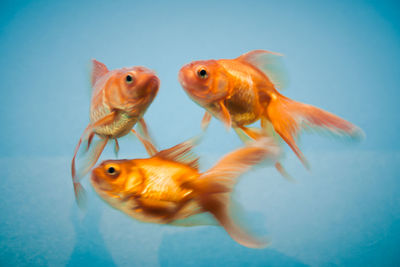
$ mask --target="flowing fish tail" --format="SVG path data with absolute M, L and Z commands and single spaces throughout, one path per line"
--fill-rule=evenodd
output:
M 268 105 L 265 116 L 271 123 L 274 129 L 279 135 L 290 147 L 301 161 L 306 168 L 309 169 L 309 163 L 297 145 L 295 140 L 301 129 L 318 128 L 325 130 L 337 136 L 343 137 L 347 136 L 353 139 L 361 139 L 364 135 L 363 131 L 359 128 L 351 123 L 331 113 L 310 105 L 297 102 L 277 93 L 271 93 L 271 100 Z
M 235 223 L 230 214 L 230 205 L 231 193 L 236 182 L 239 176 L 250 169 L 253 166 L 269 158 L 277 158 L 280 151 L 279 147 L 270 138 L 264 138 L 251 143 L 244 147 L 236 150 L 223 157 L 218 163 L 206 172 L 201 175 L 198 179 L 192 182 L 192 186 L 198 195 L 201 206 L 207 211 L 211 213 L 233 239 L 244 246 L 252 248 L 262 248 L 268 245 L 268 242 L 254 237 Z
M 91 126 L 88 126 L 83 133 L 75 149 L 74 154 L 71 165 L 71 172 L 74 191 L 75 199 L 77 203 L 80 208 L 84 208 L 86 204 L 86 194 L 84 189 L 79 181 L 86 175 L 95 164 L 100 156 L 104 148 L 108 141 L 108 138 L 101 139 L 100 141 L 96 142 L 93 149 L 87 157 L 85 161 L 82 165 L 83 167 L 77 172 L 76 167 L 75 161 L 80 147 L 83 141 L 88 141 L 88 144 L 86 150 L 90 148 L 94 134 L 91 130 Z

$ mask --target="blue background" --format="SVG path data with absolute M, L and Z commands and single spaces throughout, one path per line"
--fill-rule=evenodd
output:
M 0 265 L 101 266 L 223 266 L 331 266 L 398 265 L 400 261 L 400 180 L 399 102 L 400 96 L 400 8 L 395 1 L 149 1 L 39 1 L 1 1 L 0 6 L 0 121 L 1 129 L 0 150 L 1 181 L 0 206 Z M 259 168 L 243 176 L 235 191 L 235 197 L 244 207 L 251 227 L 260 234 L 268 236 L 272 243 L 266 250 L 252 250 L 238 245 L 219 227 L 207 226 L 184 228 L 140 223 L 109 207 L 95 195 L 86 181 L 89 197 L 87 213 L 81 212 L 74 203 L 70 173 L 70 163 L 74 147 L 87 124 L 91 90 L 89 85 L 90 59 L 95 58 L 112 69 L 141 64 L 155 70 L 161 80 L 160 92 L 144 116 L 159 147 L 167 148 L 199 133 L 203 110 L 189 99 L 178 83 L 177 74 L 181 66 L 193 60 L 205 59 L 234 58 L 252 49 L 263 49 L 284 53 L 291 84 L 283 93 L 292 99 L 315 105 L 345 118 L 361 127 L 368 137 L 357 144 L 314 134 L 302 134 L 301 147 L 311 165 L 311 172 L 306 171 L 287 147 L 284 163 L 297 182 L 288 183 L 272 168 Z M 203 170 L 207 169 L 222 155 L 242 145 L 233 131 L 227 132 L 219 121 L 213 119 L 206 136 L 197 149 Z M 120 139 L 120 158 L 147 157 L 143 147 L 133 136 Z M 110 144 L 100 159 L 114 158 Z

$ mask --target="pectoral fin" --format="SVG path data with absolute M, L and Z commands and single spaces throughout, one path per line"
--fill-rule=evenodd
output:
M 152 156 L 158 152 L 154 142 L 150 136 L 145 120 L 142 117 L 139 121 L 138 126 L 138 133 L 135 134 L 138 138 L 142 142 L 146 149 L 146 150 L 150 156 Z M 140 137 L 138 135 L 139 133 Z
M 265 136 L 272 137 L 276 144 L 280 144 L 276 137 L 273 133 L 266 130 L 264 128 L 262 129 L 251 127 L 253 128 L 241 126 L 240 128 L 242 131 L 238 130 L 236 131 L 243 142 L 249 142 L 249 140 L 258 140 L 262 138 L 265 138 Z M 275 167 L 280 174 L 286 179 L 291 182 L 295 181 L 285 169 L 282 164 L 278 161 L 275 163 Z
M 147 140 L 151 141 L 151 139 L 146 122 L 145 121 L 142 117 L 140 120 L 139 118 L 138 129 L 139 133 L 143 136 L 142 137 L 146 138 Z
M 102 118 L 95 122 L 90 125 L 92 126 L 90 126 L 93 130 L 99 127 L 105 126 L 114 122 L 118 114 L 118 110 L 114 110 Z
M 217 106 L 219 110 L 218 114 L 218 118 L 222 121 L 225 126 L 225 128 L 229 130 L 231 128 L 232 124 L 231 118 L 230 114 L 225 105 L 223 101 L 220 101 L 217 105 Z
M 206 131 L 208 127 L 211 120 L 212 116 L 208 111 L 206 111 L 203 117 L 201 124 L 201 129 L 204 131 Z
M 117 158 L 118 158 L 119 148 L 120 150 L 119 144 L 117 138 L 114 139 L 115 143 L 114 148 L 114 153 L 116 157 Z
M 131 129 L 131 131 L 139 140 L 142 143 L 146 150 L 149 155 L 150 156 L 154 156 L 157 152 L 157 150 L 153 144 L 148 140 L 143 137 L 137 132 L 133 129 Z

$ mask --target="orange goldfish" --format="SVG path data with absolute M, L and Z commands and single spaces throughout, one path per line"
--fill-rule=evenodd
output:
M 183 222 L 195 215 L 207 213 L 211 214 L 219 224 L 223 226 L 229 235 L 240 244 L 249 247 L 264 247 L 266 243 L 250 235 L 234 222 L 229 213 L 230 194 L 239 176 L 255 165 L 266 159 L 276 158 L 280 150 L 278 146 L 269 138 L 262 138 L 226 155 L 221 159 L 210 169 L 202 174 L 198 169 L 198 159 L 191 151 L 196 141 L 192 139 L 166 150 L 161 151 L 152 157 L 145 159 L 121 160 L 112 160 L 104 161 L 92 171 L 91 182 L 95 190 L 101 198 L 115 208 L 138 220 L 151 223 L 181 225 L 189 226 Z
M 222 121 L 229 130 L 232 126 L 242 140 L 246 138 L 257 139 L 264 135 L 277 136 L 276 133 L 287 143 L 304 165 L 308 168 L 309 164 L 297 145 L 295 140 L 302 128 L 315 127 L 323 128 L 337 135 L 346 135 L 352 137 L 359 137 L 363 135 L 362 130 L 349 122 L 333 114 L 313 106 L 294 101 L 277 92 L 277 88 L 281 89 L 286 86 L 287 82 L 280 59 L 282 55 L 264 50 L 255 50 L 242 55 L 235 59 L 207 60 L 192 62 L 182 67 L 179 73 L 179 80 L 182 86 L 191 99 L 207 110 L 202 121 L 202 128 L 205 130 L 212 116 Z M 245 127 L 260 120 L 262 129 Z M 288 176 L 278 161 L 275 166 L 283 175 Z
M 117 153 L 119 149 L 117 138 L 121 137 L 132 131 L 144 145 L 148 153 L 153 156 L 157 151 L 149 136 L 146 124 L 143 118 L 145 112 L 155 97 L 159 89 L 160 81 L 154 72 L 144 67 L 137 66 L 109 71 L 105 65 L 97 60 L 92 60 L 93 68 L 91 78 L 91 83 L 93 87 L 90 110 L 90 122 L 81 137 L 75 149 L 71 167 L 75 194 L 78 205 L 83 201 L 84 191 L 79 181 L 94 165 L 97 161 L 105 146 L 110 139 L 115 139 L 115 152 Z M 75 167 L 75 159 L 82 141 L 88 141 L 88 150 L 95 134 L 101 139 L 96 144 L 93 151 L 81 172 L 77 175 Z M 132 129 L 138 121 L 143 136 Z

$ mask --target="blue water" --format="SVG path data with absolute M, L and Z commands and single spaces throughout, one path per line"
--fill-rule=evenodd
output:
M 400 125 L 398 103 L 400 95 L 400 8 L 395 1 L 201 1 L 78 1 L 21 1 L 0 2 L 0 123 L 1 127 L 0 156 L 1 177 L 0 210 L 0 265 L 5 266 L 333 266 L 398 266 L 400 262 L 400 146 L 399 135 Z M 84 185 L 89 191 L 87 212 L 80 211 L 74 201 L 70 173 L 70 163 L 74 147 L 87 124 L 90 98 L 90 59 L 94 58 L 105 63 L 111 69 L 135 65 L 142 65 L 154 69 L 162 81 L 158 95 L 144 117 L 159 147 L 167 148 L 199 133 L 203 110 L 188 98 L 177 81 L 177 74 L 181 66 L 193 60 L 216 58 L 233 58 L 253 49 L 265 49 L 283 53 L 292 84 L 283 93 L 290 98 L 321 107 L 353 122 L 365 131 L 367 138 L 355 144 L 314 134 L 302 134 L 301 147 L 312 167 L 311 172 L 306 171 L 287 146 L 284 164 L 297 182 L 288 183 L 272 168 L 259 168 L 243 176 L 235 191 L 235 198 L 245 209 L 251 227 L 271 240 L 271 246 L 263 250 L 248 249 L 237 244 L 220 227 L 208 226 L 185 228 L 140 223 L 111 208 L 100 200 L 85 180 Z M 242 145 L 233 131 L 227 132 L 221 123 L 213 119 L 206 136 L 195 152 L 201 156 L 201 169 L 206 170 L 222 155 Z M 120 139 L 120 158 L 147 157 L 144 148 L 133 136 Z M 102 155 L 101 160 L 115 158 L 110 145 Z

